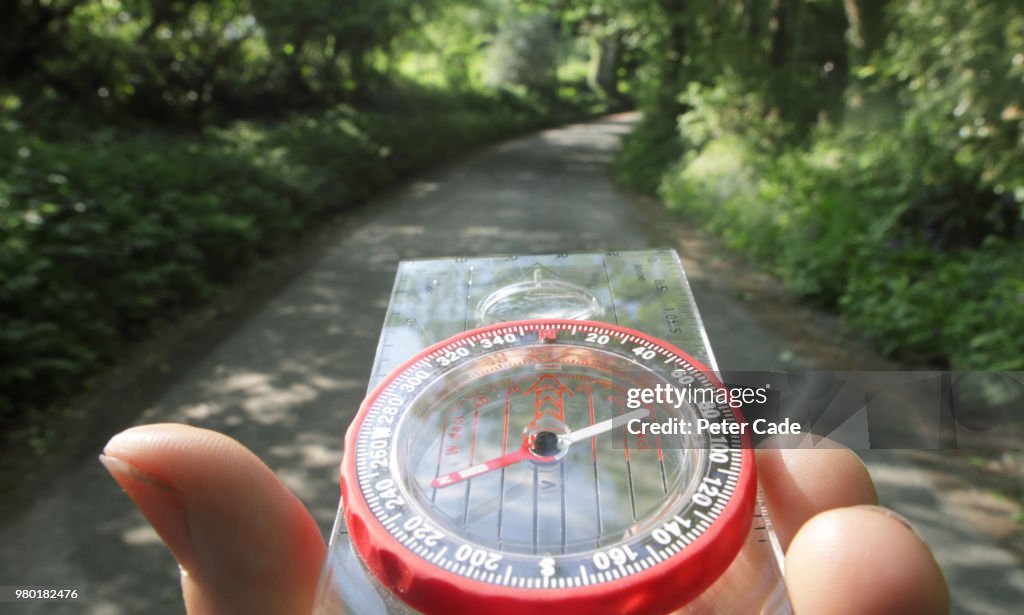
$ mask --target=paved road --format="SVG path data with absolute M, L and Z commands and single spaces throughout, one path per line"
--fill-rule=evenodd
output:
M 404 258 L 464 254 L 551 252 L 677 246 L 683 255 L 720 364 L 735 369 L 778 369 L 800 365 L 848 365 L 849 353 L 836 352 L 828 323 L 772 291 L 772 282 L 736 268 L 699 234 L 666 221 L 664 213 L 615 190 L 607 180 L 607 168 L 621 136 L 631 128 L 634 116 L 618 116 L 591 123 L 564 127 L 492 147 L 429 174 L 353 213 L 345 223 L 324 230 L 285 284 L 258 297 L 189 361 L 176 363 L 159 392 L 137 407 L 117 410 L 131 417 L 123 423 L 182 421 L 227 432 L 257 452 L 309 506 L 326 533 L 333 518 L 338 492 L 336 477 L 342 433 L 363 396 L 397 261 Z M 176 567 L 152 531 L 90 454 L 72 471 L 38 489 L 36 497 L 0 527 L 0 585 L 68 583 L 82 587 L 88 600 L 64 611 L 53 605 L 25 612 L 106 614 L 180 613 Z M 884 498 L 908 515 L 932 543 L 952 583 L 960 611 L 999 613 L 1024 603 L 1024 572 L 1014 557 L 951 515 L 932 475 L 897 453 L 872 454 L 872 469 Z M 798 328 L 777 325 L 781 320 L 800 321 Z M 0 605 L 0 615 L 14 611 L 14 605 Z

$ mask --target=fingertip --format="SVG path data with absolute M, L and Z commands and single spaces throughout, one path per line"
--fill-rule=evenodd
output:
M 810 449 L 768 448 L 756 450 L 757 470 L 765 501 L 772 516 L 773 526 L 782 546 L 786 548 L 799 529 L 810 519 L 820 513 L 831 509 L 851 506 L 877 504 L 877 495 L 868 471 L 855 453 L 844 447 Z
M 169 482 L 162 478 L 145 472 L 125 459 L 104 453 L 99 456 L 99 461 L 135 504 L 170 550 L 181 566 L 191 566 L 195 560 L 188 528 L 187 515 L 181 496 Z
M 252 452 L 230 437 L 214 431 L 182 424 L 163 423 L 132 427 L 113 436 L 104 448 L 104 454 L 127 461 L 145 473 L 166 479 L 170 482 L 187 485 L 191 494 L 203 486 L 204 478 L 211 475 L 221 477 L 229 473 L 235 475 L 240 480 L 262 480 L 271 472 Z
M 830 510 L 816 515 L 801 528 L 791 542 L 786 559 L 786 578 L 788 591 L 796 613 L 828 613 L 838 615 L 880 615 L 903 613 L 948 613 L 950 609 L 949 592 L 943 574 L 927 546 L 905 520 L 890 511 L 874 506 L 857 506 Z
M 237 612 L 288 613 L 309 611 L 326 548 L 318 527 L 303 505 L 259 458 L 235 440 L 218 432 L 177 424 L 157 424 L 131 428 L 112 437 L 100 458 L 169 546 L 184 571 L 183 589 L 190 612 Z

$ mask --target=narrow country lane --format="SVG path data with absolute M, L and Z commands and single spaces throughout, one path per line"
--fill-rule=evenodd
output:
M 359 208 L 317 245 L 308 267 L 254 306 L 189 365 L 173 373 L 173 383 L 151 403 L 139 408 L 125 424 L 176 420 L 229 433 L 262 457 L 310 508 L 326 534 L 335 513 L 342 434 L 362 398 L 398 260 L 418 257 L 575 251 L 673 246 L 681 250 L 720 365 L 730 369 L 781 369 L 794 366 L 843 367 L 858 364 L 853 352 L 837 350 L 829 327 L 770 289 L 771 282 L 756 274 L 735 272 L 728 258 L 714 252 L 714 244 L 669 219 L 665 213 L 612 187 L 607 170 L 621 137 L 636 122 L 634 115 L 620 115 L 547 131 L 472 153 L 461 161 L 418 177 L 404 188 Z M 86 602 L 17 611 L 0 604 L 0 615 L 13 612 L 107 615 L 181 613 L 177 567 L 148 525 L 90 453 L 58 480 L 35 490 L 36 498 L 0 527 L 0 570 L 6 583 L 70 584 L 84 589 Z M 958 611 L 996 614 L 1024 604 L 1024 570 L 1014 556 L 957 516 L 933 474 L 894 450 L 867 454 L 884 502 L 907 514 L 933 546 L 950 580 Z M 799 320 L 801 325 L 778 326 L 780 320 Z

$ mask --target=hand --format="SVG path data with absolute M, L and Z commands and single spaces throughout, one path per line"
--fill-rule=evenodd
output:
M 317 526 L 306 509 L 258 458 L 235 441 L 215 432 L 182 425 L 162 424 L 135 427 L 113 437 L 100 459 L 154 527 L 181 566 L 184 601 L 190 614 L 289 614 L 310 612 L 326 548 Z M 796 614 L 948 613 L 949 596 L 945 581 L 927 546 L 902 518 L 878 506 L 876 493 L 865 468 L 854 454 L 847 450 L 758 450 L 759 473 L 779 539 L 786 550 L 787 586 Z

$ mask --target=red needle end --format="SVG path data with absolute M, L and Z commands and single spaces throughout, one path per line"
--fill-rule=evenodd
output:
M 431 486 L 436 489 L 445 487 L 507 466 L 532 456 L 525 445 L 521 449 L 505 455 L 461 470 L 437 477 L 431 482 Z

